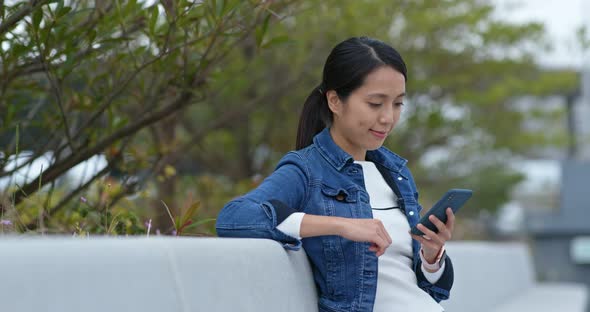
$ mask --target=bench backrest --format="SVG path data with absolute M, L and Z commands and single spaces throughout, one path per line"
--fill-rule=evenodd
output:
M 213 312 L 238 311 L 317 311 L 317 295 L 307 257 L 302 250 L 297 252 L 286 251 L 277 243 L 270 240 L 251 239 L 154 237 L 150 238 L 21 238 L 0 238 L 0 310 L 33 312 L 44 311 L 74 312 L 133 311 L 149 312 L 174 311 L 209 311 Z M 447 249 L 455 267 L 455 281 L 450 300 L 442 303 L 448 311 L 480 311 L 483 307 L 510 300 L 534 283 L 533 266 L 526 245 L 517 243 L 448 242 Z
M 308 261 L 304 252 L 287 252 L 277 243 L 269 240 L 247 239 L 193 238 L 96 238 L 86 239 L 65 237 L 61 238 L 0 238 L 0 310 L 33 312 L 48 311 L 71 312 L 138 311 L 142 312 L 181 311 L 288 311 L 317 311 L 317 295 Z
M 449 311 L 481 311 L 491 306 L 519 296 L 523 291 L 533 286 L 535 280 L 533 263 L 527 245 L 520 243 L 511 243 L 456 241 L 446 243 L 447 254 L 451 257 L 454 267 L 454 283 L 449 300 L 443 301 L 442 305 Z

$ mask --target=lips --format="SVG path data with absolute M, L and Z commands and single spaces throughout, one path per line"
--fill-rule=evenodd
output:
M 378 138 L 382 139 L 386 137 L 387 136 L 387 132 L 385 131 L 378 131 L 370 129 L 370 132 L 375 136 Z

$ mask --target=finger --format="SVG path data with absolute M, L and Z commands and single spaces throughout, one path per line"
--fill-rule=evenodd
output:
M 390 237 L 383 224 L 379 219 L 378 222 L 376 224 L 376 233 L 386 241 L 390 244 L 392 243 L 391 237 Z
M 447 208 L 447 212 L 446 210 L 447 216 L 447 223 L 446 225 L 450 232 L 451 232 L 454 230 L 455 220 L 455 216 L 451 208 Z
M 445 241 L 449 239 L 451 235 L 449 230 L 445 224 L 439 219 L 436 216 L 432 215 L 428 219 L 435 225 L 438 230 L 438 235 L 442 236 L 443 237 Z
M 378 250 L 379 250 L 377 246 L 371 246 L 370 245 L 369 250 L 373 252 L 378 252 Z
M 384 253 L 384 250 L 380 248 L 377 244 L 372 244 L 371 248 L 370 246 L 369 249 L 370 251 L 375 252 L 376 256 L 378 257 Z
M 381 251 L 378 245 L 373 243 L 372 243 L 370 247 L 369 246 L 369 251 L 374 252 L 378 258 L 379 254 L 380 256 Z
M 440 245 L 430 240 L 424 238 L 423 236 L 417 235 L 412 234 L 412 238 L 420 242 L 421 246 L 425 249 L 437 250 L 441 250 L 440 249 L 442 245 Z
M 388 247 L 392 242 L 392 240 L 386 229 L 381 225 L 379 228 L 379 235 L 388 243 Z
M 423 237 L 424 236 L 412 234 L 412 238 L 420 242 L 421 245 L 426 247 L 427 246 L 432 243 L 432 242 Z
M 384 233 L 385 238 L 389 243 L 390 244 L 392 243 L 392 239 L 389 234 L 388 232 L 383 225 L 381 225 L 383 233 Z
M 423 232 L 423 234 L 429 238 L 429 241 L 432 241 L 440 244 L 443 245 L 445 241 L 444 240 L 443 238 L 433 231 L 429 229 L 425 226 L 423 224 L 419 224 L 418 223 L 417 228 Z
M 391 244 L 383 238 L 382 239 L 382 243 L 383 241 L 382 245 L 380 245 L 381 250 L 385 251 Z
M 384 250 L 389 246 L 388 242 L 382 237 L 380 236 L 376 238 L 375 242 L 379 248 L 380 250 Z

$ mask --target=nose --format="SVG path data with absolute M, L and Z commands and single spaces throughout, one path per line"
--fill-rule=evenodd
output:
M 390 124 L 394 122 L 395 120 L 395 114 L 396 114 L 395 110 L 394 105 L 383 105 L 384 109 L 381 112 L 379 116 L 379 122 L 382 124 Z

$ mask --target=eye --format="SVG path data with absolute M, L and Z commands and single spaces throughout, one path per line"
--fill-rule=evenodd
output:
M 400 107 L 404 105 L 404 103 L 402 102 L 396 102 L 394 105 L 398 107 Z
M 380 103 L 372 103 L 370 102 L 368 103 L 371 107 L 376 108 L 380 107 L 382 104 Z

